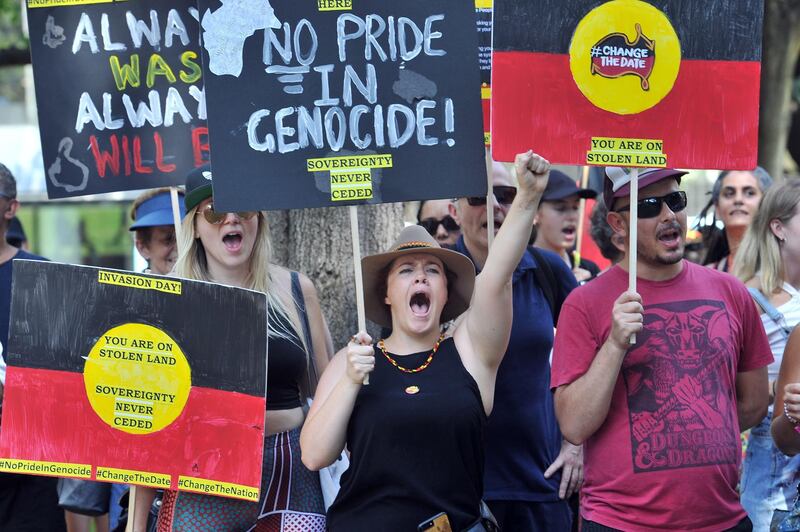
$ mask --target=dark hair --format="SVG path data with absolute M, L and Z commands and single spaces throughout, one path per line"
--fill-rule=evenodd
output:
M 592 239 L 598 247 L 603 257 L 613 262 L 617 260 L 621 257 L 622 253 L 614 244 L 612 240 L 614 233 L 607 221 L 607 217 L 608 211 L 604 202 L 599 201 L 595 205 L 590 216 L 590 235 Z

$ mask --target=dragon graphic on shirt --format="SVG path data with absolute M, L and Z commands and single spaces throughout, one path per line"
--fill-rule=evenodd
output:
M 628 352 L 622 369 L 627 391 L 634 471 L 641 472 L 729 463 L 736 463 L 738 447 L 735 400 L 731 366 L 737 356 L 733 346 L 731 323 L 722 301 L 694 300 L 647 306 L 644 312 L 644 330 L 637 338 L 637 345 Z

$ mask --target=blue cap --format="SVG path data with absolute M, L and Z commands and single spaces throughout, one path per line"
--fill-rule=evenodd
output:
M 136 218 L 133 224 L 129 228 L 131 231 L 148 227 L 174 225 L 170 193 L 165 192 L 152 197 L 140 204 L 136 210 Z M 179 212 L 181 220 L 185 213 L 185 205 L 183 195 L 178 194 Z

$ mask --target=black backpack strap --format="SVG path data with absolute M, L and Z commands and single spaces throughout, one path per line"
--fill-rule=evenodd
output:
M 304 298 L 298 272 L 291 270 L 291 285 L 292 295 L 300 320 L 308 355 L 308 389 L 305 394 L 312 397 L 318 381 L 318 376 L 316 373 L 316 366 L 313 356 L 313 345 L 310 332 L 310 327 L 306 310 Z
M 562 302 L 557 300 L 555 292 L 557 281 L 554 273 L 547 259 L 533 246 L 529 246 L 528 249 L 534 258 L 537 266 L 534 270 L 534 277 L 550 307 L 553 319 L 553 323 L 557 324 Z

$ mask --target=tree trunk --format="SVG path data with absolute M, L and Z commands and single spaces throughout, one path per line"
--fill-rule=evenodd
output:
M 347 208 L 330 208 L 294 210 L 285 213 L 269 213 L 276 262 L 306 274 L 314 283 L 318 291 L 323 312 L 328 322 L 336 351 L 344 346 L 348 338 L 357 331 L 357 315 L 349 213 Z M 362 256 L 386 251 L 396 238 L 403 226 L 403 204 L 398 203 L 358 207 Z M 380 329 L 368 321 L 368 328 L 371 335 L 377 339 Z M 375 294 L 367 294 L 366 297 L 383 297 Z
M 800 0 L 766 0 L 764 21 L 759 126 L 759 163 L 775 178 L 782 178 L 791 115 L 790 108 L 790 99 L 793 74 L 800 50 Z

